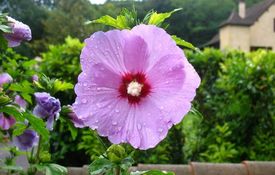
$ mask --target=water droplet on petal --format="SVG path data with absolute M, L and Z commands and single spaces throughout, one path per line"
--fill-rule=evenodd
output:
M 165 108 L 162 106 L 159 108 L 162 110 Z
M 142 127 L 139 123 L 137 126 L 138 131 L 139 129 L 140 131 Z
M 100 121 L 96 120 L 95 119 L 95 123 L 98 123 Z
M 87 85 L 87 83 L 83 83 L 83 86 L 86 87 Z
M 122 127 L 118 127 L 118 131 L 121 131 Z
M 162 133 L 160 132 L 163 132 L 163 129 L 161 128 L 159 128 L 158 131 L 158 132 Z
M 119 110 L 117 109 L 114 110 L 116 111 L 114 112 L 119 113 Z
M 97 90 L 100 91 L 102 89 L 98 87 Z
M 85 104 L 86 102 L 87 104 L 87 99 L 82 99 L 81 102 Z
M 118 122 L 114 121 L 113 120 L 112 125 L 117 125 L 117 123 Z

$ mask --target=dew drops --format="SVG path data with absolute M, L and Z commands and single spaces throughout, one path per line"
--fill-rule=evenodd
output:
M 100 120 L 95 120 L 95 123 L 98 123 L 99 121 Z
M 159 108 L 162 110 L 165 108 L 162 106 Z
M 122 127 L 118 127 L 118 131 L 121 131 Z
M 83 86 L 86 87 L 87 87 L 87 83 L 83 83 Z
M 121 112 L 117 109 L 115 109 L 115 112 L 117 113 Z
M 105 70 L 102 66 L 100 69 L 100 70 L 104 71 Z
M 96 106 L 99 108 L 103 106 L 99 103 L 96 103 Z
M 139 123 L 137 126 L 138 131 L 139 129 L 140 131 L 142 127 Z
M 117 125 L 117 122 L 115 121 L 113 121 L 112 124 L 112 125 L 116 126 L 114 125 Z
M 163 129 L 161 128 L 159 128 L 158 131 L 158 132 L 162 133 L 160 132 L 163 132 Z
M 81 102 L 85 104 L 86 102 L 87 104 L 87 99 L 82 99 Z
M 97 89 L 96 87 L 97 91 L 100 91 L 102 89 L 98 87 Z

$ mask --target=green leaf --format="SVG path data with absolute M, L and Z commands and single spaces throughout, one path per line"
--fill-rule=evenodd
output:
M 116 19 L 108 15 L 107 15 L 100 17 L 100 18 L 86 23 L 86 24 L 93 23 L 97 23 L 102 24 L 113 27 L 119 29 L 130 29 L 130 28 L 127 24 L 127 20 L 125 16 L 121 15 L 118 15 Z
M 0 95 L 0 106 L 4 106 L 10 103 L 11 103 L 11 99 L 6 95 L 5 96 L 2 92 Z
M 51 163 L 51 164 L 34 165 L 31 165 L 39 170 L 38 171 L 44 172 L 45 174 L 46 175 L 64 175 L 68 174 L 67 168 L 60 165 Z
M 163 13 L 159 13 L 155 12 L 151 13 L 151 14 L 148 24 L 150 24 L 154 25 L 159 26 L 168 18 L 174 13 L 180 10 L 181 10 L 183 9 L 179 8 L 177 9 L 176 9 L 170 12 Z
M 67 168 L 64 167 L 60 165 L 56 164 L 48 164 L 46 167 L 46 175 L 66 175 L 68 173 Z
M 11 27 L 10 27 L 6 25 L 1 25 L 0 23 L 0 30 L 5 33 L 11 33 L 12 32 Z
M 8 89 L 15 91 L 29 94 L 33 94 L 35 92 L 33 88 L 32 89 L 32 84 L 26 81 L 25 81 L 20 84 L 16 83 L 18 84 L 11 84 L 10 88 Z
M 108 159 L 101 157 L 97 159 L 91 164 L 90 164 L 88 168 L 89 172 L 90 175 L 96 175 L 104 173 L 108 173 L 108 172 L 112 171 L 113 165 Z
M 190 43 L 174 35 L 172 35 L 172 39 L 176 42 L 177 45 L 182 46 L 189 49 L 196 51 L 199 51 L 199 49 L 194 46 Z
M 65 82 L 59 81 L 61 80 L 56 79 L 54 82 L 53 87 L 54 87 L 54 91 L 55 93 L 61 91 L 70 90 L 68 89 L 73 89 L 74 85 L 73 87 L 73 84 Z
M 15 106 L 9 105 L 10 106 L 5 106 L 0 108 L 0 112 L 3 112 L 9 115 L 14 117 L 17 121 L 24 121 L 24 119 L 22 113 L 20 112 L 19 111 Z
M 2 164 L 0 167 L 0 171 L 1 169 L 6 170 L 12 171 L 10 170 L 17 171 L 23 171 L 23 168 L 18 166 L 6 165 L 3 166 Z
M 16 123 L 14 127 L 15 129 L 13 131 L 13 136 L 18 136 L 22 134 L 23 134 L 23 133 L 27 127 L 26 124 L 22 123 Z
M 147 171 L 143 171 L 131 172 L 130 175 L 175 175 L 175 173 L 171 172 L 156 170 L 151 170 Z
M 121 161 L 120 167 L 124 170 L 128 170 L 134 163 L 135 162 L 133 158 L 132 157 L 128 157 L 126 158 Z
M 33 128 L 33 129 L 39 133 L 39 135 L 41 135 L 43 139 L 48 140 L 49 138 L 49 132 L 46 128 L 45 124 L 42 119 L 39 118 L 29 113 L 25 112 L 23 114 L 24 116 L 29 122 Z
M 6 50 L 8 47 L 8 42 L 3 36 L 0 31 L 0 49 Z

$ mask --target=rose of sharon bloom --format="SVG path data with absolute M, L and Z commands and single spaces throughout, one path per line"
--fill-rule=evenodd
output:
M 0 128 L 3 130 L 7 130 L 11 128 L 16 122 L 16 121 L 13 117 L 9 116 L 6 116 L 2 113 L 0 113 Z
M 23 23 L 16 20 L 10 17 L 7 17 L 8 21 L 10 24 L 11 30 L 12 28 L 12 33 L 5 33 L 4 36 L 8 41 L 8 46 L 11 47 L 15 47 L 20 45 L 20 44 L 23 40 L 30 41 L 32 38 L 31 30 L 28 25 L 24 24 Z
M 190 110 L 192 101 L 196 93 L 195 92 L 200 83 L 200 77 L 186 58 L 182 50 L 178 47 L 169 34 L 164 30 L 152 25 L 139 25 L 130 30 L 113 30 L 106 32 L 96 32 L 89 38 L 85 40 L 85 46 L 82 51 L 80 58 L 82 68 L 82 72 L 78 78 L 78 82 L 75 87 L 75 91 L 77 95 L 73 108 L 79 119 L 83 120 L 85 125 L 97 130 L 101 136 L 107 136 L 110 141 L 115 144 L 128 142 L 134 147 L 142 150 L 154 147 L 165 138 L 170 128 L 181 121 L 186 113 Z
M 20 106 L 21 108 L 21 109 L 25 110 L 27 106 L 27 102 L 21 97 L 22 96 L 16 95 L 14 101 L 14 102 Z
M 35 107 L 33 113 L 37 116 L 47 120 L 47 129 L 52 130 L 53 130 L 53 126 L 54 120 L 57 120 L 59 116 L 59 112 L 61 111 L 61 107 L 60 102 L 59 100 L 53 97 L 49 94 L 45 92 L 41 92 L 43 93 L 34 93 L 37 105 Z
M 0 87 L 4 86 L 2 85 L 4 84 L 12 82 L 13 79 L 12 78 L 8 73 L 4 73 L 0 74 Z
M 14 145 L 18 147 L 21 150 L 25 151 L 29 149 L 38 144 L 39 138 L 38 134 L 35 131 L 28 129 L 24 131 L 24 133 L 18 136 L 14 137 L 13 141 Z

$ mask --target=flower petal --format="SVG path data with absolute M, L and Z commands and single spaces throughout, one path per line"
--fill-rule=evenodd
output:
M 167 55 L 174 54 L 179 54 L 179 55 L 183 54 L 183 51 L 179 48 L 171 37 L 164 29 L 157 27 L 153 25 L 148 25 L 140 24 L 142 25 L 135 26 L 131 31 L 135 34 L 143 38 L 146 43 L 148 47 L 148 53 L 150 53 L 149 65 L 147 69 L 150 69 L 158 60 Z
M 82 51 L 80 56 L 82 68 L 82 70 L 89 70 L 90 67 L 94 64 L 102 63 L 112 71 L 117 73 L 118 74 L 121 72 L 125 72 L 126 70 L 123 59 L 123 51 L 122 49 L 124 45 L 124 38 L 122 32 L 121 32 L 117 30 L 113 30 L 105 33 L 103 32 L 97 32 L 95 33 L 89 38 L 84 41 L 86 45 L 85 46 Z

